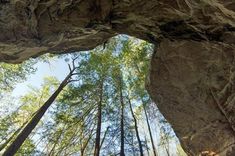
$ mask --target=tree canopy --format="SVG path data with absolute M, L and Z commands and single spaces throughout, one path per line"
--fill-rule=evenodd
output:
M 18 150 L 16 155 L 76 155 L 85 156 L 92 155 L 96 156 L 103 155 L 162 155 L 168 155 L 175 154 L 182 155 L 182 151 L 174 133 L 149 96 L 145 88 L 145 81 L 147 77 L 149 66 L 149 61 L 153 50 L 153 46 L 147 42 L 126 36 L 119 36 L 109 40 L 106 45 L 98 47 L 91 51 L 55 56 L 55 59 L 64 60 L 69 64 L 68 68 L 69 74 L 66 78 L 66 85 L 62 85 L 65 81 L 61 82 L 55 77 L 45 77 L 44 82 L 40 88 L 30 87 L 29 91 L 15 101 L 18 107 L 13 111 L 9 111 L 6 115 L 0 118 L 0 150 L 3 153 L 10 149 L 28 128 L 35 119 L 39 122 L 31 128 L 29 135 L 24 135 L 26 140 L 21 143 L 17 142 Z M 29 61 L 18 65 L 2 64 L 1 67 L 0 83 L 3 94 L 8 88 L 12 89 L 14 85 L 25 80 L 29 74 L 36 73 L 33 67 L 34 61 Z M 50 102 L 41 117 L 37 116 L 48 101 Z

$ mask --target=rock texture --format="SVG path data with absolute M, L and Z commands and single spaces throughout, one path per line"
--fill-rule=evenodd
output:
M 152 67 L 151 69 L 150 82 L 148 86 L 150 92 L 153 100 L 156 102 L 161 112 L 171 124 L 185 149 L 189 155 L 197 155 L 208 152 L 229 156 L 234 156 L 235 140 L 235 96 L 235 47 L 221 43 L 214 43 L 207 41 L 203 42 L 183 40 L 177 41 L 164 40 L 156 50 L 151 63 Z
M 2 61 L 16 63 L 20 62 L 30 57 L 34 57 L 48 52 L 53 53 L 63 53 L 91 49 L 102 43 L 115 34 L 111 29 L 109 18 L 108 19 L 112 5 L 111 1 L 103 1 L 99 3 L 93 0 L 16 0 L 0 0 L 0 32 L 1 30 L 0 39 L 0 60 Z
M 234 155 L 235 129 L 234 77 L 235 29 L 235 4 L 234 0 L 0 0 L 0 61 L 15 63 L 21 62 L 31 57 L 36 57 L 45 53 L 56 53 L 58 54 L 91 49 L 104 42 L 114 35 L 122 33 L 134 36 L 156 44 L 157 48 L 152 60 L 148 88 L 152 97 L 166 118 L 172 125 L 184 148 L 189 155 L 198 155 L 203 152 L 206 155 L 212 155 L 216 153 L 220 155 L 230 156 Z

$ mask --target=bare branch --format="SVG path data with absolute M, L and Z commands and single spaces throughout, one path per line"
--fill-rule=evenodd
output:
M 70 64 L 68 64 L 68 66 L 71 73 L 72 71 Z
M 72 73 L 72 76 L 80 74 L 78 73 Z
M 66 83 L 76 82 L 80 81 L 78 80 L 70 80 Z
M 76 69 L 75 64 L 75 62 L 78 58 L 78 56 L 76 57 L 72 60 L 73 69 Z

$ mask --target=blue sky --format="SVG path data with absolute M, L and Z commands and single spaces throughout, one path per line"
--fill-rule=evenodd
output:
M 55 76 L 59 81 L 63 80 L 69 71 L 67 63 L 63 60 L 65 59 L 55 59 L 51 61 L 49 62 L 51 63 L 40 62 L 35 65 L 35 66 L 37 69 L 36 73 L 34 74 L 29 75 L 26 81 L 22 83 L 17 84 L 12 94 L 14 96 L 20 96 L 25 94 L 28 90 L 30 85 L 39 88 L 43 82 L 44 77 L 51 76 Z

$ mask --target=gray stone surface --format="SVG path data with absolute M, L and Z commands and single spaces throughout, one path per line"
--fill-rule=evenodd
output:
M 149 82 L 147 86 L 152 98 L 156 103 L 161 112 L 172 126 L 180 140 L 183 146 L 189 155 L 199 155 L 199 154 L 207 151 L 221 155 L 232 156 L 235 154 L 229 154 L 235 146 L 235 115 L 234 102 L 235 94 L 234 90 L 235 54 L 235 47 L 226 45 L 222 43 L 201 42 L 184 40 L 178 41 L 163 40 L 156 50 L 151 63 Z

